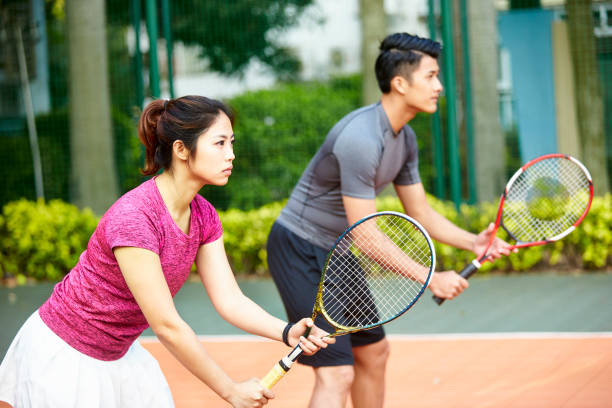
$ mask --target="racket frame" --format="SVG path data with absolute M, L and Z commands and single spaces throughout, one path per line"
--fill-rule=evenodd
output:
M 393 211 L 379 211 L 371 214 L 361 219 L 350 226 L 336 239 L 326 258 L 313 309 L 312 320 L 320 313 L 328 323 L 337 329 L 334 333 L 330 333 L 328 337 L 334 337 L 359 331 L 375 328 L 394 320 L 402 315 L 410 309 L 422 295 L 429 284 L 435 269 L 436 259 L 435 248 L 429 235 L 422 225 L 412 218 L 405 214 Z M 354 229 L 365 222 L 375 217 L 383 216 L 390 215 L 397 216 L 406 220 L 412 224 L 423 234 L 429 247 L 431 255 L 431 265 L 425 281 L 419 291 L 408 305 L 394 316 L 383 321 L 363 327 L 350 327 L 341 325 L 335 322 L 327 313 L 322 306 L 322 294 L 327 267 L 334 251 L 339 243 L 348 234 Z M 298 343 L 291 352 L 278 361 L 275 365 L 261 380 L 261 384 L 269 390 L 288 372 L 292 365 L 303 352 Z M 309 336 L 310 329 L 309 327 L 303 337 Z
M 338 243 L 348 234 L 354 229 L 363 223 L 373 218 L 387 215 L 391 215 L 406 219 L 416 227 L 424 236 L 429 247 L 432 258 L 430 269 L 425 281 L 418 293 L 407 306 L 391 318 L 370 325 L 359 327 L 351 327 L 342 325 L 334 321 L 325 310 L 323 306 L 322 296 L 324 285 L 325 273 L 322 274 L 315 300 L 315 305 L 313 309 L 312 319 L 314 320 L 319 312 L 329 324 L 338 329 L 329 336 L 334 337 L 359 331 L 371 329 L 380 326 L 398 318 L 411 308 L 422 295 L 425 290 L 428 286 L 435 269 L 436 259 L 434 245 L 429 235 L 421 224 L 414 219 L 405 214 L 393 211 L 380 211 L 369 215 L 361 219 L 345 230 L 335 242 L 328 254 L 323 269 L 326 272 L 330 260 Z
M 466 279 L 470 277 L 486 262 L 490 260 L 490 255 L 488 252 L 497 235 L 497 231 L 501 225 L 511 238 L 515 240 L 516 244 L 510 246 L 509 250 L 524 248 L 548 244 L 560 240 L 572 232 L 583 220 L 589 212 L 592 202 L 594 194 L 593 184 L 591 175 L 587 168 L 577 159 L 567 154 L 555 153 L 540 156 L 527 162 L 518 169 L 508 181 L 500 198 L 495 224 L 491 237 L 484 251 L 478 256 L 460 272 L 460 275 Z M 589 184 L 589 199 L 584 211 L 571 227 L 552 237 L 541 240 L 530 242 L 521 242 L 503 225 L 503 208 L 505 200 L 511 188 L 516 181 L 528 168 L 541 161 L 554 158 L 560 158 L 570 160 L 583 171 Z M 440 306 L 446 299 L 433 296 L 434 301 Z

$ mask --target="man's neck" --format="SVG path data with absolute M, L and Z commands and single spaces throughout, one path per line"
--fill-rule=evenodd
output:
M 401 130 L 404 125 L 414 118 L 417 113 L 408 108 L 405 103 L 392 93 L 382 94 L 381 100 L 381 104 L 386 114 L 393 129 L 396 134 Z

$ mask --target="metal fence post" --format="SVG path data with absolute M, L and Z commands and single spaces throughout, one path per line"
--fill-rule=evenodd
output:
M 432 122 L 432 140 L 433 148 L 432 150 L 435 170 L 434 187 L 435 196 L 441 199 L 445 199 L 444 176 L 444 153 L 441 128 L 441 121 L 439 109 L 431 116 Z M 430 37 L 434 41 L 436 38 L 436 32 L 435 11 L 434 0 L 428 0 L 428 22 Z
M 157 55 L 157 44 L 158 34 L 157 17 L 156 0 L 146 0 L 146 17 L 149 41 L 149 80 L 151 91 L 151 95 L 154 100 L 160 97 L 159 74 Z
M 451 188 L 451 198 L 457 208 L 461 201 L 461 172 L 459 160 L 458 141 L 456 110 L 456 88 L 455 83 L 454 56 L 452 20 L 453 12 L 451 0 L 441 0 L 442 29 L 443 45 L 443 72 L 445 80 L 445 90 L 447 106 L 447 113 L 448 151 L 450 171 L 449 169 Z

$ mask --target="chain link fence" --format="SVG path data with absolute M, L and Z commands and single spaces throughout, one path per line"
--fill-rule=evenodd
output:
M 456 89 L 442 100 L 439 113 L 433 116 L 419 115 L 412 123 L 420 142 L 420 169 L 427 190 L 441 198 L 472 202 L 493 198 L 502 190 L 505 179 L 521 163 L 537 155 L 557 151 L 581 157 L 598 180 L 605 179 L 598 192 L 608 189 L 612 171 L 612 1 L 490 0 L 346 0 L 331 2 L 320 0 L 132 0 L 128 1 L 108 0 L 104 2 L 103 34 L 93 41 L 106 46 L 111 132 L 112 158 L 88 156 L 89 161 L 112 159 L 117 195 L 139 185 L 142 154 L 135 130 L 139 112 L 149 100 L 197 93 L 226 101 L 236 111 L 236 168 L 228 187 L 205 189 L 204 194 L 221 210 L 232 207 L 246 209 L 285 199 L 329 129 L 340 117 L 363 104 L 364 79 L 373 68 L 373 61 L 364 62 L 362 40 L 366 35 L 360 7 L 384 7 L 385 32 L 403 31 L 435 38 L 454 51 L 440 60 L 446 89 Z M 72 134 L 71 95 L 81 66 L 71 66 L 70 44 L 75 32 L 71 20 L 86 26 L 100 15 L 70 15 L 71 0 L 1 0 L 0 5 L 0 141 L 0 204 L 24 197 L 74 201 L 76 178 L 88 176 L 75 165 L 74 138 L 94 138 L 97 123 L 89 123 L 91 133 Z M 491 181 L 486 166 L 501 166 L 504 172 Z M 104 99 L 89 98 L 94 109 Z M 95 85 L 105 83 L 94 77 L 87 79 Z M 455 74 L 445 77 L 445 69 Z

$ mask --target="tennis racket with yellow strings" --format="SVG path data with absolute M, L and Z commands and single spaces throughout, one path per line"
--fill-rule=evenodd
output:
M 365 217 L 351 226 L 337 239 L 329 253 L 323 270 L 312 314 L 313 321 L 320 314 L 336 329 L 330 336 L 334 337 L 380 326 L 397 318 L 411 308 L 423 294 L 431 278 L 435 268 L 435 256 L 434 247 L 429 236 L 422 226 L 413 219 L 403 214 L 394 212 L 378 212 Z M 302 351 L 299 345 L 277 363 L 262 380 L 262 384 L 270 390 L 289 370 Z

